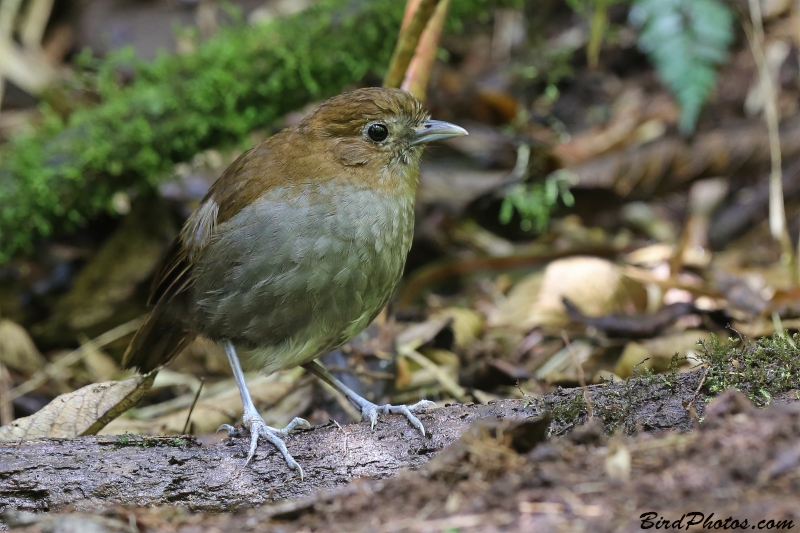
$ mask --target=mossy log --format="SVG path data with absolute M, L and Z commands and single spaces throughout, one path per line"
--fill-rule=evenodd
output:
M 301 481 L 271 446 L 263 442 L 250 466 L 244 466 L 249 438 L 238 438 L 210 446 L 201 446 L 191 437 L 155 437 L 107 436 L 0 443 L 0 510 L 53 511 L 70 504 L 81 510 L 99 505 L 117 504 L 142 506 L 175 503 L 205 511 L 228 511 L 265 502 L 299 498 L 321 489 L 335 488 L 360 477 L 387 478 L 404 469 L 420 467 L 457 438 L 476 420 L 522 420 L 542 416 L 546 411 L 552 419 L 549 430 L 555 434 L 565 433 L 586 420 L 587 406 L 582 389 L 565 389 L 537 400 L 501 400 L 485 405 L 454 405 L 431 410 L 420 416 L 429 434 L 423 438 L 402 416 L 383 416 L 373 432 L 366 423 L 338 426 L 332 423 L 287 437 L 288 449 L 304 468 L 305 478 Z M 697 391 L 704 372 L 698 371 L 678 375 L 670 382 L 651 376 L 622 382 L 588 387 L 586 392 L 596 417 L 604 421 L 605 413 L 614 412 L 606 429 L 618 424 L 628 428 L 659 430 L 669 429 L 690 430 L 694 422 L 693 404 L 699 417 L 704 413 L 706 394 Z
M 81 510 L 111 504 L 136 505 L 180 504 L 194 509 L 219 512 L 265 502 L 300 498 L 319 490 L 342 486 L 359 477 L 388 478 L 402 470 L 422 466 L 479 420 L 518 420 L 543 419 L 553 436 L 564 435 L 594 417 L 608 434 L 620 428 L 629 434 L 645 431 L 690 431 L 705 415 L 707 402 L 716 394 L 736 387 L 757 404 L 800 402 L 796 348 L 799 337 L 776 336 L 740 346 L 732 340 L 723 343 L 714 338 L 700 349 L 701 367 L 686 373 L 652 374 L 575 389 L 562 389 L 540 398 L 500 400 L 486 405 L 450 405 L 419 415 L 428 432 L 423 438 L 402 416 L 383 416 L 373 432 L 366 423 L 339 426 L 332 423 L 288 436 L 287 448 L 304 468 L 305 478 L 301 481 L 273 448 L 264 442 L 250 465 L 244 466 L 249 439 L 240 438 L 202 447 L 191 437 L 104 436 L 0 443 L 0 511 L 17 510 L 36 512 L 57 510 L 69 505 Z

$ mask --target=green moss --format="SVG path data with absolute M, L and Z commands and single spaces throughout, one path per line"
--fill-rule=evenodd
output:
M 545 409 L 551 413 L 552 422 L 548 432 L 552 435 L 562 434 L 572 430 L 577 426 L 584 423 L 588 417 L 588 408 L 582 390 L 577 389 L 570 397 L 556 401 L 549 401 L 545 400 Z
M 720 393 L 730 388 L 734 388 L 744 393 L 756 404 L 761 406 L 768 405 L 774 395 L 793 390 L 800 389 L 800 359 L 796 345 L 800 340 L 800 336 L 796 333 L 792 338 L 787 333 L 760 339 L 754 343 L 730 338 L 723 343 L 714 335 L 709 342 L 697 342 L 703 349 L 699 356 L 702 362 L 709 365 L 704 387 L 713 395 Z
M 244 142 L 249 131 L 270 126 L 284 114 L 314 100 L 325 98 L 368 76 L 378 79 L 389 62 L 405 3 L 397 1 L 322 0 L 306 11 L 262 26 L 225 28 L 188 55 L 162 55 L 149 63 L 136 61 L 130 51 L 116 54 L 95 64 L 96 76 L 84 76 L 99 104 L 79 107 L 63 119 L 53 107 L 43 106 L 44 122 L 33 131 L 15 136 L 0 154 L 0 264 L 15 252 L 29 249 L 34 238 L 51 234 L 54 230 L 69 231 L 100 212 L 113 211 L 111 199 L 115 192 L 154 187 L 167 178 L 174 165 L 209 147 Z M 521 4 L 521 0 L 461 0 L 453 3 L 447 29 L 459 31 L 467 21 L 487 18 L 493 7 Z M 133 82 L 123 87 L 118 81 L 121 64 L 135 73 Z
M 180 438 L 173 438 L 155 437 L 136 435 L 120 435 L 110 450 L 116 450 L 128 447 L 142 448 L 169 447 L 184 447 L 187 443 L 186 439 Z
M 631 435 L 641 429 L 647 429 L 649 423 L 659 421 L 647 419 L 643 423 L 640 416 L 641 407 L 681 393 L 677 388 L 679 383 L 678 368 L 683 358 L 677 356 L 672 357 L 669 372 L 664 374 L 655 373 L 649 367 L 639 371 L 636 364 L 632 378 L 622 382 L 606 381 L 599 385 L 593 385 L 588 390 L 590 396 L 592 416 L 601 421 L 605 432 L 610 434 L 620 428 Z M 555 435 L 566 433 L 575 427 L 588 421 L 590 411 L 582 389 L 572 389 L 567 396 L 553 395 L 544 399 L 542 408 L 552 412 L 553 422 L 549 431 Z
M 664 429 L 666 423 L 672 428 L 675 421 L 666 413 L 652 412 L 653 405 L 667 405 L 675 396 L 697 404 L 708 400 L 732 387 L 746 394 L 756 405 L 765 406 L 778 394 L 795 391 L 796 397 L 800 398 L 800 359 L 796 346 L 800 341 L 800 333 L 788 338 L 786 334 L 763 338 L 754 343 L 732 338 L 723 343 L 714 335 L 709 342 L 697 341 L 703 350 L 698 355 L 705 368 L 693 373 L 690 379 L 682 379 L 690 376 L 677 372 L 684 358 L 676 355 L 672 358 L 669 373 L 659 374 L 647 368 L 641 371 L 634 369 L 634 376 L 624 382 L 606 383 L 589 387 L 592 415 L 601 421 L 606 434 L 621 429 L 630 435 L 642 429 Z M 546 410 L 552 413 L 551 434 L 561 435 L 586 422 L 589 417 L 589 409 L 582 389 L 571 389 L 536 400 L 530 399 L 538 411 Z

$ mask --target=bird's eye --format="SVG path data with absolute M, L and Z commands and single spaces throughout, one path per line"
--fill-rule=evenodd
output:
M 373 141 L 377 143 L 381 142 L 387 139 L 389 133 L 388 129 L 386 125 L 381 123 L 374 123 L 369 126 L 367 130 L 367 134 L 369 138 Z

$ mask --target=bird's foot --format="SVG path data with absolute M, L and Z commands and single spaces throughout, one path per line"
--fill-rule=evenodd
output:
M 236 428 L 228 424 L 222 424 L 217 431 L 226 430 L 229 437 L 237 437 L 249 434 L 251 438 L 249 454 L 245 463 L 245 467 L 254 456 L 260 435 L 277 448 L 290 468 L 299 472 L 301 481 L 303 477 L 303 470 L 290 454 L 283 439 L 291 432 L 297 429 L 306 429 L 312 427 L 307 421 L 301 418 L 295 418 L 283 429 L 274 428 L 267 425 L 259 414 L 244 413 L 242 428 Z
M 422 400 L 410 406 L 402 405 L 377 405 L 366 401 L 361 410 L 362 418 L 370 421 L 371 429 L 374 429 L 377 419 L 379 413 L 403 414 L 413 426 L 421 432 L 424 437 L 426 433 L 423 424 L 413 413 L 417 412 L 423 409 L 437 406 L 434 402 L 427 400 Z

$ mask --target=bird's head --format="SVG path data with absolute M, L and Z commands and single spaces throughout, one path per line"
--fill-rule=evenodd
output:
M 431 120 L 422 103 L 405 90 L 382 88 L 364 88 L 341 94 L 323 103 L 299 125 L 300 129 L 323 143 L 335 162 L 358 175 L 369 176 L 369 180 L 376 179 L 385 185 L 399 180 L 416 182 L 419 160 L 425 143 L 469 134 L 464 128 L 446 122 Z

